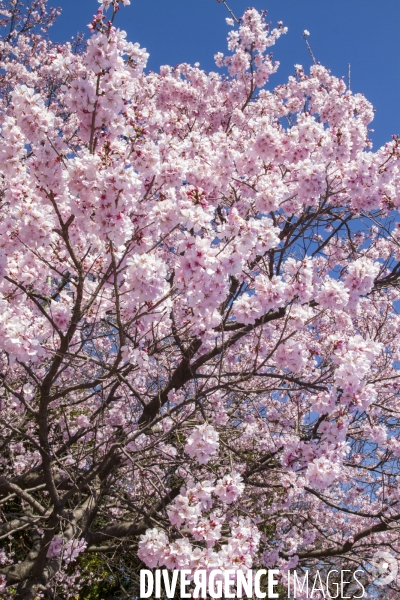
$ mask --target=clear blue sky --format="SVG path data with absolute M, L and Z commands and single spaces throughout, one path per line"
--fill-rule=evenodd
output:
M 298 62 L 308 69 L 312 61 L 301 37 L 305 28 L 310 31 L 309 41 L 317 60 L 330 69 L 335 76 L 347 76 L 347 64 L 351 62 L 351 86 L 353 91 L 363 93 L 373 104 L 377 111 L 372 127 L 376 130 L 372 135 L 375 148 L 389 140 L 392 134 L 400 134 L 400 0 L 254 0 L 249 5 L 247 0 L 229 0 L 228 4 L 239 17 L 248 5 L 268 10 L 268 19 L 274 24 L 281 19 L 289 30 L 272 49 L 276 60 L 282 63 L 279 72 L 271 78 L 269 85 L 274 86 L 285 81 L 294 72 L 293 65 Z M 131 0 L 131 5 L 120 10 L 115 25 L 127 31 L 130 40 L 139 42 L 150 54 L 149 69 L 157 71 L 161 64 L 177 65 L 181 62 L 199 62 L 204 70 L 216 70 L 213 57 L 217 51 L 225 52 L 228 27 L 224 21 L 228 15 L 223 5 L 213 0 Z M 64 42 L 79 31 L 88 32 L 86 26 L 99 6 L 96 0 L 50 0 L 50 4 L 62 7 L 63 13 L 49 34 L 54 39 Z

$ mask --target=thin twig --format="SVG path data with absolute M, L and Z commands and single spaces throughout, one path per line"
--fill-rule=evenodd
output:
M 303 39 L 304 39 L 307 46 L 309 52 L 314 64 L 318 64 L 312 50 L 307 38 L 307 34 L 305 32 L 303 35 Z
M 231 15 L 234 20 L 237 24 L 239 24 L 239 20 L 235 15 L 228 5 L 227 4 L 226 0 L 219 0 L 226 8 Z

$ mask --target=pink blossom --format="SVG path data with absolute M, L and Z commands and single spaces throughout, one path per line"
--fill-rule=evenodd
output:
M 51 558 L 59 556 L 61 552 L 63 545 L 63 538 L 58 536 L 58 537 L 53 538 L 50 543 L 47 553 L 47 556 Z
M 345 287 L 343 282 L 330 279 L 324 282 L 316 297 L 316 299 L 323 308 L 328 308 L 332 310 L 342 310 L 347 304 L 349 299 L 349 295 Z
M 303 369 L 307 362 L 308 354 L 302 343 L 290 340 L 287 342 L 280 345 L 276 354 L 276 362 L 278 367 L 282 369 L 288 369 L 294 373 L 298 373 Z
M 318 489 L 323 490 L 333 483 L 340 473 L 340 465 L 336 462 L 325 456 L 321 456 L 310 463 L 307 469 L 307 478 L 310 485 Z
M 219 448 L 219 433 L 210 425 L 204 424 L 193 429 L 190 435 L 187 439 L 187 442 L 185 446 L 185 451 L 191 458 L 195 458 L 199 464 L 207 464 L 211 458 L 211 456 L 217 452 Z
M 168 539 L 166 535 L 163 531 L 156 528 L 146 530 L 146 533 L 141 535 L 138 546 L 138 557 L 150 568 L 155 568 L 160 565 L 164 565 L 164 555 L 166 548 L 168 545 Z
M 222 479 L 218 480 L 214 493 L 223 502 L 230 504 L 237 500 L 238 497 L 243 493 L 244 489 L 244 484 L 241 482 L 243 481 L 241 475 L 233 471 L 230 475 L 225 475 Z
M 87 546 L 87 542 L 85 540 L 81 540 L 73 539 L 68 542 L 64 547 L 63 552 L 63 559 L 66 564 L 76 561 L 76 559 L 80 553 L 84 552 Z

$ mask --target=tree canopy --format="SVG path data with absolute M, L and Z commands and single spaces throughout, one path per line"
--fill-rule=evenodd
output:
M 0 42 L 0 382 L 0 516 L 0 594 L 5 598 L 105 598 L 110 588 L 135 590 L 139 568 L 220 569 L 280 568 L 282 591 L 286 586 L 285 571 L 364 567 L 367 586 L 372 558 L 378 549 L 399 557 L 400 496 L 399 491 L 400 427 L 399 385 L 400 151 L 397 137 L 373 152 L 367 131 L 374 114 L 370 103 L 316 62 L 307 74 L 299 64 L 287 83 L 272 89 L 268 80 L 278 67 L 269 50 L 286 30 L 281 22 L 271 29 L 264 15 L 250 8 L 231 26 L 227 54 L 217 53 L 215 73 L 187 64 L 145 72 L 147 53 L 118 29 L 118 9 L 129 1 L 104 0 L 93 21 L 88 42 L 53 44 L 45 31 L 57 15 L 43 0 L 32 0 L 27 4 L 7 0 L 1 3 L 4 34 Z M 386 599 L 399 597 L 396 579 L 384 589 Z

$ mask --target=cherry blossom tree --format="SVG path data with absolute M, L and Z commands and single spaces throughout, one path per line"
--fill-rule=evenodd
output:
M 205 73 L 196 65 L 163 66 L 159 73 L 145 72 L 147 51 L 128 41 L 114 18 L 125 1 L 103 0 L 92 24 L 88 44 L 53 44 L 45 33 L 58 11 L 48 11 L 45 0 L 32 0 L 26 9 L 18 0 L 0 2 L 4 35 L 0 44 L 1 205 L 0 232 L 0 465 L 0 594 L 4 598 L 70 598 L 95 585 L 94 557 L 102 561 L 116 578 L 122 560 L 128 587 L 134 586 L 138 568 L 238 569 L 279 568 L 284 591 L 287 570 L 366 569 L 366 583 L 374 552 L 384 550 L 399 558 L 400 488 L 399 317 L 400 283 L 400 145 L 396 137 L 374 152 L 367 131 L 374 114 L 371 104 L 316 62 L 307 73 L 299 64 L 286 84 L 273 88 L 269 81 L 278 67 L 269 50 L 286 30 L 281 23 L 271 29 L 263 14 L 249 8 L 240 20 L 229 19 L 228 54 L 216 54 L 216 72 Z M 385 587 L 385 598 L 398 598 L 397 580 Z

